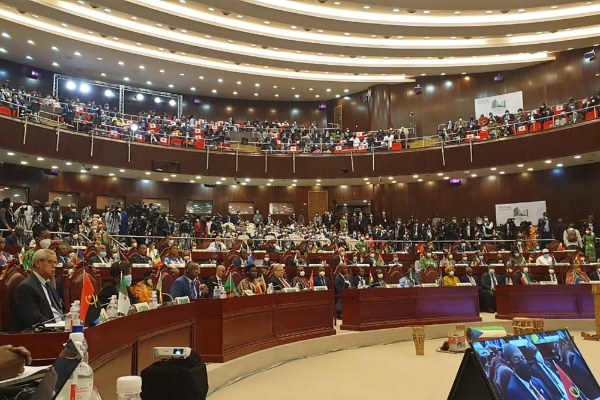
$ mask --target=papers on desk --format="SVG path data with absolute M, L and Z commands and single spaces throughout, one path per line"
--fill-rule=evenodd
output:
M 434 283 L 423 283 L 422 282 L 421 287 L 426 288 L 438 287 L 438 284 Z
M 354 265 L 357 267 L 361 267 L 365 268 L 366 266 L 366 268 L 371 267 L 369 264 L 358 264 Z
M 470 266 L 466 263 L 458 263 L 457 262 L 456 267 L 467 267 Z
M 539 284 L 542 285 L 556 285 L 559 283 L 556 281 L 540 281 Z
M 201 269 L 202 268 L 206 268 L 215 267 L 217 266 L 214 264 L 200 264 Z
M 109 268 L 110 266 L 110 264 L 108 263 L 93 263 L 93 267 L 96 268 Z M 148 266 L 146 263 L 146 267 Z
M 39 379 L 43 377 L 52 365 L 46 366 L 38 366 L 34 367 L 30 366 L 24 366 L 24 372 L 16 376 L 16 377 L 0 381 L 0 388 L 4 387 L 23 383 Z
M 399 284 L 388 284 L 387 283 L 386 288 L 401 288 L 401 285 Z
M 491 266 L 489 267 L 499 268 L 497 267 L 502 267 L 505 265 L 501 263 L 493 263 L 489 265 Z
M 148 263 L 135 263 L 131 265 L 133 266 L 131 267 L 136 268 L 148 268 L 150 267 Z
M 467 283 L 459 282 L 456 286 L 464 287 L 467 286 L 474 286 L 470 283 Z
M 50 323 L 45 323 L 44 326 L 46 328 L 64 328 L 65 326 L 65 321 L 58 321 L 60 322 Z
M 309 267 L 318 267 L 323 266 L 322 264 L 309 264 Z
M 313 291 L 325 291 L 330 290 L 326 287 L 328 286 L 314 286 L 313 289 Z

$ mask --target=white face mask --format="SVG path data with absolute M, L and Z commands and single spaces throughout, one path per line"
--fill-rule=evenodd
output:
M 383 277 L 383 274 L 379 274 L 376 276 L 380 279 L 384 278 Z
M 490 270 L 489 268 L 489 273 L 492 274 L 496 273 L 495 272 L 495 269 L 491 268 Z
M 325 275 L 325 271 L 319 271 L 319 275 L 322 277 L 326 276 Z
M 51 239 L 41 239 L 39 243 L 41 248 L 43 249 L 47 249 L 49 248 L 51 243 Z
M 342 258 L 345 254 L 345 252 L 340 252 L 340 256 L 342 256 Z
M 169 245 L 173 245 L 174 241 L 173 239 L 172 239 L 168 241 Z
M 527 273 L 528 271 L 528 267 L 524 267 L 523 270 L 524 273 Z
M 463 259 L 463 262 L 467 262 L 468 260 L 468 258 L 467 257 L 463 257 L 462 261 Z
M 182 257 L 184 258 L 184 261 L 188 261 L 191 259 L 189 258 L 191 257 L 187 256 Z
M 268 262 L 269 260 L 269 259 L 267 256 L 265 259 L 264 257 L 264 262 Z
M 299 275 L 302 277 L 306 276 L 305 275 L 305 271 L 300 271 Z
M 549 258 L 549 254 L 543 254 L 544 258 Z
M 452 276 L 454 276 L 455 271 L 449 271 L 449 275 Z
M 448 259 L 452 260 L 454 258 L 452 257 L 454 256 L 450 255 L 449 254 Z
M 554 274 L 555 270 L 554 272 L 554 269 L 549 269 L 549 274 Z
M 79 236 L 78 234 L 74 234 L 73 237 L 73 239 L 78 240 Z
M 373 258 L 374 258 L 374 254 L 371 254 L 370 257 Z
M 148 279 L 147 279 L 146 283 L 150 286 L 152 286 L 153 283 L 151 278 L 150 278 Z
M 431 253 L 427 253 L 427 257 L 431 257 L 432 254 Z
M 137 243 L 132 243 L 132 247 L 135 248 L 137 248 Z

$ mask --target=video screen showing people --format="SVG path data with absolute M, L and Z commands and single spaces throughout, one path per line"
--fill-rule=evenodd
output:
M 515 400 L 571 400 L 578 399 L 585 400 L 600 399 L 600 387 L 566 329 L 558 331 L 545 332 L 473 342 L 472 347 L 498 399 Z

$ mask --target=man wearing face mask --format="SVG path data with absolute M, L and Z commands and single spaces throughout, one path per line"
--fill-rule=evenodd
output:
M 105 264 L 110 263 L 110 259 L 107 254 L 106 248 L 104 245 L 100 245 L 96 247 L 98 251 L 98 255 L 91 257 L 88 261 L 88 263 L 92 265 L 96 263 L 101 264 Z
M 33 258 L 36 251 L 42 249 L 48 249 L 51 244 L 51 235 L 49 229 L 42 225 L 40 225 L 33 229 L 32 235 L 35 241 L 35 247 L 26 253 L 22 263 L 25 271 L 30 271 L 33 267 Z
M 215 275 L 208 278 L 206 282 L 207 288 L 207 298 L 213 298 L 214 292 L 215 287 L 223 287 L 223 277 L 225 273 L 226 269 L 223 265 L 218 265 L 216 269 Z
M 477 276 L 473 275 L 473 270 L 471 267 L 467 267 L 465 271 L 467 275 L 465 275 L 460 278 L 460 282 L 465 283 L 469 283 L 473 286 L 480 288 L 480 284 L 479 279 Z
M 154 291 L 154 287 L 152 279 L 153 273 L 151 269 L 149 269 L 144 272 L 143 280 L 139 282 L 134 286 L 132 291 L 134 296 L 136 297 L 139 302 L 149 302 L 152 297 L 152 292 Z
M 113 263 L 110 268 L 110 274 L 114 281 L 112 282 L 107 282 L 103 287 L 98 297 L 99 302 L 105 309 L 113 294 L 117 299 L 122 278 L 124 282 L 132 305 L 138 303 L 137 298 L 132 295 L 130 287 L 132 283 L 132 267 L 130 263 L 126 261 L 122 261 Z
M 352 280 L 352 286 L 359 289 L 368 287 L 368 282 L 366 277 L 365 276 L 365 272 L 364 268 L 360 267 L 358 271 L 357 275 L 354 276 Z
M 522 266 L 521 271 L 515 274 L 513 283 L 516 285 L 529 285 L 529 284 L 537 282 L 533 278 L 529 271 L 529 267 L 525 266 Z
M 334 268 L 338 266 L 338 264 L 343 263 L 345 263 L 345 248 L 343 247 L 339 247 L 338 252 L 338 254 L 332 258 L 332 265 Z
M 549 390 L 540 379 L 533 377 L 527 361 L 518 347 L 511 343 L 506 343 L 503 347 L 502 351 L 503 357 L 507 362 L 507 364 L 514 372 L 509 381 L 506 394 L 507 400 L 523 400 L 528 399 L 537 400 L 554 398 Z
M 456 248 L 455 252 L 459 253 L 469 252 L 473 250 L 472 249 L 467 243 L 464 239 L 462 239 L 460 245 Z
M 551 256 L 550 255 L 549 250 L 545 248 L 545 249 L 542 250 L 542 255 L 537 258 L 535 263 L 537 264 L 535 265 L 549 266 L 553 264 L 553 260 Z
M 393 254 L 393 258 L 391 262 L 388 263 L 388 266 L 402 266 L 402 263 L 400 262 L 397 254 Z
M 223 242 L 221 237 L 217 236 L 214 241 L 214 242 L 211 243 L 207 249 L 207 251 L 214 252 L 222 252 L 227 250 L 226 246 Z
M 372 267 L 374 266 L 377 266 L 377 258 L 375 257 L 375 253 L 372 251 L 369 255 L 369 257 L 365 260 L 363 261 L 368 264 Z
M 421 270 L 426 270 L 429 266 L 434 267 L 435 265 L 435 260 L 433 259 L 433 255 L 431 252 L 427 252 L 424 258 L 420 260 L 420 266 Z
M 555 367 L 551 362 L 545 361 L 535 344 L 529 343 L 526 345 L 526 349 L 535 360 L 530 364 L 531 375 L 543 382 L 550 392 L 551 396 L 547 398 L 556 399 L 567 399 L 569 398 L 558 373 Z
M 481 305 L 482 305 L 481 310 L 487 312 L 492 313 L 496 313 L 496 299 L 495 290 L 496 286 L 504 284 L 500 276 L 496 275 L 494 267 L 489 267 L 488 272 L 481 274 L 481 289 L 480 293 Z
M 80 214 L 77 211 L 76 207 L 73 203 L 70 207 L 70 210 L 65 213 L 62 220 L 63 226 L 63 232 L 70 232 L 80 224 L 81 218 Z
M 317 286 L 325 286 L 329 289 L 331 289 L 331 284 L 330 280 L 326 275 L 324 266 L 320 266 L 319 269 L 318 276 L 314 278 L 314 285 Z
M 550 266 L 548 270 L 548 275 L 544 276 L 544 281 L 548 281 L 555 282 L 558 284 L 562 284 L 563 282 L 561 274 L 557 274 L 553 266 Z
M 309 283 L 307 278 L 306 277 L 306 271 L 305 271 L 303 266 L 298 266 L 297 271 L 297 275 L 293 278 L 291 286 L 293 287 L 297 287 L 301 290 L 310 289 L 310 283 Z
M 70 234 L 71 235 L 64 238 L 63 241 L 67 246 L 71 248 L 75 246 L 81 246 L 82 244 L 80 237 L 79 232 L 77 228 L 75 228 L 71 230 Z

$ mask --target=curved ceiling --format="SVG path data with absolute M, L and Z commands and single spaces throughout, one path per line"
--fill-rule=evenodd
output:
M 355 2 L 324 0 L 200 0 L 5 0 L 0 2 L 2 26 L 0 57 L 67 74 L 167 91 L 200 95 L 265 100 L 325 100 L 366 89 L 373 84 L 413 82 L 417 76 L 501 71 L 554 60 L 553 53 L 575 48 L 588 50 L 600 42 L 600 1 L 564 1 L 554 4 L 539 0 L 502 2 L 502 9 L 488 8 L 474 1 L 421 0 L 418 4 L 395 1 L 393 7 L 385 0 Z

